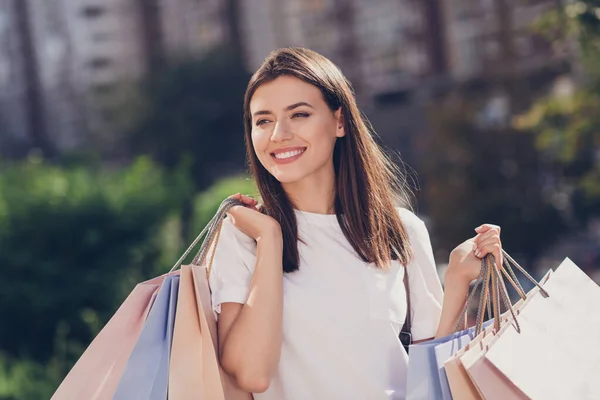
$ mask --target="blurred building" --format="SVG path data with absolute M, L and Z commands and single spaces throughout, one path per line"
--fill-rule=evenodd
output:
M 1 106 L 0 115 L 11 115 L 14 121 L 10 124 L 21 139 L 40 147 L 47 146 L 62 150 L 75 148 L 88 139 L 88 133 L 108 127 L 110 116 L 110 107 L 116 87 L 122 83 L 138 77 L 146 71 L 142 42 L 140 14 L 135 3 L 130 0 L 18 0 L 3 0 L 2 12 L 5 29 L 0 29 L 0 39 L 5 50 L 10 48 L 7 73 L 9 77 L 4 84 L 10 86 L 10 90 L 2 90 L 1 96 L 7 99 L 8 103 Z
M 454 79 L 463 80 L 478 76 L 489 76 L 522 73 L 542 68 L 554 59 L 554 53 L 548 42 L 531 32 L 531 23 L 541 15 L 557 5 L 557 0 L 537 0 L 519 1 L 497 0 L 448 0 L 443 2 L 443 13 L 446 27 L 446 41 L 449 71 Z
M 159 0 L 158 16 L 161 32 L 161 39 L 165 50 L 170 57 L 196 57 L 218 45 L 228 41 L 231 33 L 231 26 L 228 6 L 232 1 L 220 0 Z
M 290 46 L 308 47 L 325 55 L 341 66 L 358 91 L 368 97 L 396 90 L 404 90 L 417 86 L 417 78 L 430 76 L 443 70 L 443 58 L 440 44 L 439 16 L 431 11 L 438 3 L 427 0 L 380 0 L 375 3 L 368 0 L 247 0 L 242 4 L 244 48 L 250 68 L 256 68 L 268 53 L 275 48 Z
M 74 148 L 97 137 L 110 135 L 117 117 L 120 100 L 126 95 L 128 87 L 166 58 L 198 55 L 223 41 L 230 33 L 226 20 L 228 14 L 219 0 L 0 0 L 0 145 L 4 143 L 2 154 L 18 145 L 54 148 L 62 151 Z
M 24 65 L 22 47 L 24 43 L 21 39 L 14 1 L 10 0 L 0 0 L 0 150 L 15 149 L 26 142 L 29 135 L 29 123 L 26 102 L 28 86 L 24 74 Z
M 254 70 L 272 49 L 287 46 L 303 46 L 319 51 L 340 65 L 354 85 L 363 106 L 372 109 L 373 121 L 381 121 L 381 132 L 388 137 L 399 131 L 414 131 L 413 125 L 422 120 L 415 105 L 426 99 L 433 88 L 457 85 L 471 81 L 493 81 L 502 76 L 535 72 L 556 61 L 549 45 L 528 30 L 528 25 L 543 12 L 558 3 L 554 0 L 387 0 L 201 0 L 0 0 L 0 137 L 28 138 L 33 143 L 51 143 L 60 149 L 76 147 L 96 135 L 109 136 L 128 86 L 169 59 L 199 56 L 216 45 L 227 43 L 242 53 L 249 68 Z M 496 119 L 507 108 L 502 94 L 491 95 L 491 108 L 485 113 Z

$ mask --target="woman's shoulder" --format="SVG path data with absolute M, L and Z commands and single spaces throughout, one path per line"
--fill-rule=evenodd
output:
M 417 229 L 421 229 L 424 225 L 423 220 L 416 215 L 413 211 L 405 207 L 399 206 L 396 209 L 400 218 L 406 229 L 410 229 L 412 230 Z
M 222 221 L 221 232 L 219 233 L 217 245 L 219 246 L 223 244 L 229 247 L 234 243 L 243 247 L 247 249 L 251 249 L 256 247 L 256 243 L 254 239 L 248 236 L 237 228 L 229 217 L 227 217 Z

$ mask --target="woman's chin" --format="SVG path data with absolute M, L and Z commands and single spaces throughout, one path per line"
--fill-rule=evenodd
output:
M 292 184 L 300 180 L 305 176 L 302 174 L 300 174 L 296 172 L 290 171 L 278 171 L 272 174 L 281 184 Z

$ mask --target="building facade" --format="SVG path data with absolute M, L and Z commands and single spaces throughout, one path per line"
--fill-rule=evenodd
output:
M 529 23 L 557 3 L 552 0 L 360 0 L 0 0 L 0 137 L 12 139 L 47 135 L 60 149 L 75 148 L 93 136 L 109 136 L 127 87 L 169 58 L 198 57 L 219 44 L 238 46 L 248 68 L 253 71 L 273 49 L 288 46 L 302 46 L 311 48 L 330 58 L 340 66 L 353 84 L 363 105 L 410 101 L 425 88 L 440 82 L 448 84 L 536 70 L 555 60 L 549 44 L 529 31 Z M 18 5 L 26 4 L 27 18 L 23 20 L 23 8 Z
M 530 25 L 545 12 L 557 6 L 556 0 L 523 0 L 519 1 L 497 0 L 445 0 L 442 10 L 446 28 L 445 45 L 447 49 L 449 74 L 456 80 L 461 81 L 477 77 L 512 74 L 538 69 L 553 61 L 554 55 L 550 44 L 534 33 Z
M 0 0 L 0 153 L 25 146 L 29 136 L 29 124 L 26 101 L 28 88 L 26 78 L 24 74 L 24 64 L 21 38 L 18 19 L 16 17 L 17 11 L 13 0 Z

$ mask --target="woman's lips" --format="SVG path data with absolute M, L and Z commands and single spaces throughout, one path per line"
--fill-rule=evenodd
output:
M 274 152 L 271 155 L 277 164 L 288 164 L 293 162 L 300 158 L 307 148 L 298 148 L 296 149 L 292 149 L 284 151 L 278 151 L 277 154 L 280 157 L 285 157 L 283 158 L 278 158 Z

